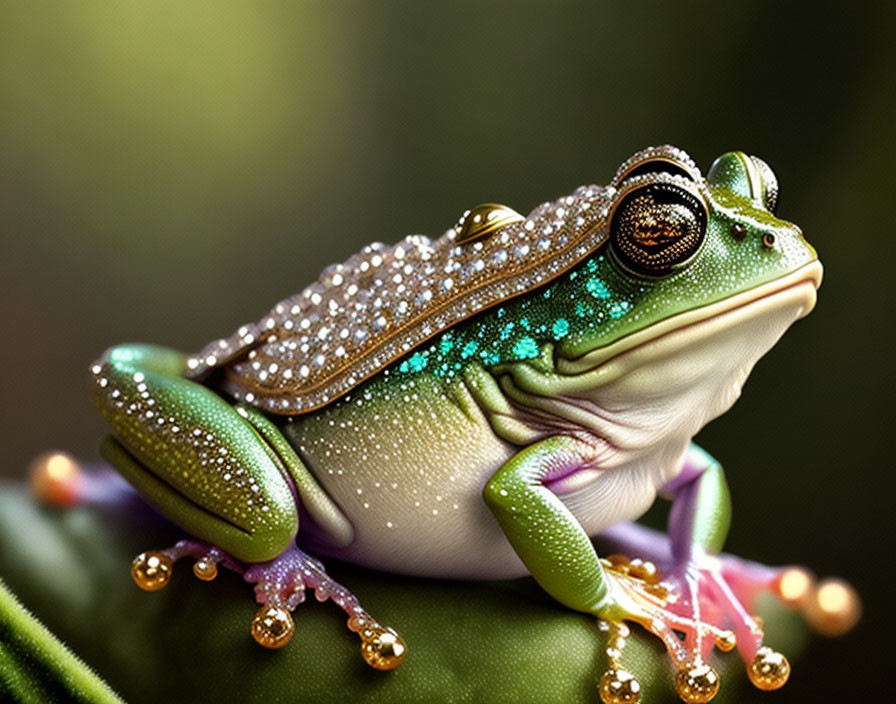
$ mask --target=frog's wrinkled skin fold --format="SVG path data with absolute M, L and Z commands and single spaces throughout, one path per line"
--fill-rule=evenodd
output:
M 103 446 L 105 456 L 150 504 L 193 536 L 173 548 L 144 554 L 134 563 L 133 576 L 145 589 L 164 587 L 175 559 L 192 555 L 197 577 L 211 580 L 219 564 L 245 574 L 262 605 L 252 631 L 261 644 L 278 648 L 292 636 L 291 614 L 309 586 L 344 607 L 369 664 L 385 670 L 402 662 L 405 645 L 394 631 L 380 625 L 305 551 L 404 574 L 467 579 L 499 579 L 531 574 L 550 595 L 570 608 L 597 616 L 610 629 L 609 670 L 598 686 L 604 702 L 637 701 L 637 680 L 623 669 L 624 621 L 635 621 L 663 639 L 676 668 L 675 686 L 684 702 L 709 701 L 719 681 L 704 659 L 712 648 L 738 649 L 756 686 L 774 690 L 788 679 L 788 661 L 762 644 L 762 628 L 750 617 L 756 593 L 768 589 L 796 605 L 815 588 L 804 572 L 766 568 L 719 555 L 728 530 L 730 501 L 721 465 L 690 441 L 703 426 L 732 406 L 754 364 L 796 320 L 812 311 L 822 267 L 798 227 L 774 216 L 779 185 L 767 163 L 737 151 L 722 155 L 704 177 L 684 151 L 669 146 L 646 149 L 625 162 L 607 187 L 588 186 L 524 215 L 492 203 L 473 209 L 439 240 L 411 236 L 393 247 L 373 244 L 264 316 L 192 356 L 144 344 L 110 348 L 93 367 L 96 404 L 113 429 Z M 668 542 L 649 539 L 626 523 L 642 514 L 660 494 L 672 500 Z M 630 556 L 598 557 L 590 538 L 608 530 L 620 539 Z

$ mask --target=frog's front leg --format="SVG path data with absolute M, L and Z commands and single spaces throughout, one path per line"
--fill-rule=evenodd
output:
M 538 583 L 553 597 L 570 608 L 600 617 L 610 628 L 608 653 L 610 668 L 600 682 L 602 701 L 615 704 L 638 702 L 641 689 L 636 679 L 621 667 L 622 647 L 628 632 L 623 620 L 637 621 L 662 638 L 672 653 L 681 649 L 672 627 L 684 628 L 690 625 L 662 608 L 664 592 L 648 573 L 642 574 L 636 580 L 612 571 L 610 563 L 600 560 L 588 535 L 575 517 L 545 483 L 580 470 L 595 466 L 595 451 L 586 441 L 566 436 L 553 436 L 524 448 L 504 464 L 486 484 L 483 496 L 512 546 Z
M 488 482 L 483 495 L 514 548 L 539 584 L 559 601 L 571 608 L 598 616 L 611 628 L 609 653 L 610 669 L 601 680 L 601 695 L 605 702 L 637 702 L 638 683 L 620 667 L 621 652 L 627 630 L 622 621 L 635 621 L 661 638 L 676 666 L 676 688 L 685 702 L 708 702 L 718 690 L 718 675 L 703 659 L 706 647 L 718 642 L 722 648 L 732 640 L 719 621 L 723 612 L 728 623 L 731 610 L 741 620 L 740 635 L 753 645 L 751 655 L 755 655 L 762 632 L 724 590 L 705 591 L 706 576 L 715 574 L 706 565 L 723 543 L 729 520 L 729 501 L 720 467 L 697 450 L 673 511 L 673 564 L 679 565 L 663 581 L 651 563 L 600 560 L 587 534 L 562 501 L 545 484 L 551 480 L 595 465 L 595 454 L 587 441 L 557 435 L 517 452 Z
M 171 548 L 145 553 L 136 559 L 131 572 L 139 586 L 153 591 L 167 584 L 174 561 L 187 555 L 197 560 L 193 570 L 199 579 L 213 579 L 219 564 L 237 572 L 256 585 L 257 600 L 263 605 L 253 622 L 252 634 L 260 644 L 277 648 L 290 640 L 293 628 L 290 612 L 303 600 L 306 587 L 314 590 L 319 601 L 330 598 L 349 614 L 349 627 L 361 636 L 363 657 L 375 668 L 388 669 L 402 662 L 404 645 L 394 632 L 381 626 L 362 608 L 352 593 L 329 577 L 320 562 L 298 549 L 293 542 L 298 529 L 297 501 L 301 499 L 310 516 L 340 544 L 352 540 L 352 527 L 315 480 L 274 424 L 253 407 L 233 406 L 206 387 L 182 378 L 187 358 L 177 351 L 146 345 L 128 345 L 111 349 L 93 367 L 96 384 L 95 402 L 114 432 L 102 445 L 103 456 L 162 514 L 197 538 L 183 541 Z

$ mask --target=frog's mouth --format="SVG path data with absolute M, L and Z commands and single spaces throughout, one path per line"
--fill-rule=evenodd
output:
M 575 359 L 568 359 L 558 356 L 555 361 L 557 372 L 567 378 L 592 373 L 601 374 L 601 384 L 618 377 L 643 362 L 642 357 L 651 354 L 653 346 L 668 342 L 678 348 L 691 344 L 697 339 L 716 332 L 721 328 L 730 328 L 755 317 L 770 309 L 785 308 L 795 311 L 793 320 L 805 317 L 815 306 L 817 289 L 821 285 L 823 266 L 816 260 L 791 273 L 760 286 L 740 293 L 723 300 L 682 313 L 635 332 L 609 345 L 604 346 Z

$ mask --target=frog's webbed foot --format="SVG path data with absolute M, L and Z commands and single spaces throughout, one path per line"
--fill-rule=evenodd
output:
M 613 583 L 617 602 L 623 618 L 637 622 L 662 640 L 673 665 L 675 689 L 683 701 L 691 703 L 708 702 L 714 698 L 720 687 L 719 676 L 708 660 L 713 647 L 725 653 L 737 648 L 745 662 L 752 681 L 762 689 L 776 689 L 784 684 L 791 670 L 785 657 L 762 645 L 763 634 L 760 624 L 749 614 L 720 577 L 720 570 L 708 564 L 699 568 L 689 566 L 663 575 L 653 563 L 616 555 L 603 562 L 607 573 Z M 617 668 L 625 633 L 616 636 L 608 653 L 611 671 Z M 608 704 L 627 700 L 604 697 Z
M 351 592 L 328 575 L 321 562 L 293 546 L 271 562 L 252 565 L 243 575 L 245 580 L 255 584 L 256 599 L 262 606 L 252 623 L 253 638 L 265 647 L 279 647 L 290 639 L 292 619 L 289 612 L 305 600 L 305 589 L 313 589 L 317 601 L 333 600 L 348 616 L 347 626 L 360 636 L 362 656 L 370 666 L 380 670 L 390 670 L 403 663 L 406 651 L 405 643 L 394 630 L 378 623 L 360 604 L 358 600 Z M 282 642 L 278 634 L 280 623 L 289 624 L 290 632 Z
M 601 679 L 599 689 L 604 704 L 632 704 L 640 700 L 640 688 L 632 674 L 623 669 L 621 662 L 625 643 L 630 631 L 624 621 L 636 622 L 662 640 L 675 670 L 675 687 L 683 702 L 709 702 L 719 690 L 719 676 L 705 658 L 714 645 L 727 652 L 735 646 L 735 637 L 732 632 L 702 618 L 700 613 L 682 607 L 684 599 L 679 585 L 668 580 L 653 563 L 618 555 L 601 560 L 614 595 L 615 607 L 599 621 L 601 629 L 608 632 L 607 649 L 608 669 Z
M 618 616 L 600 621 L 602 628 L 609 631 L 607 655 L 610 668 L 600 683 L 601 698 L 607 704 L 638 702 L 638 684 L 621 666 L 622 652 L 629 631 L 623 620 L 637 622 L 663 641 L 675 669 L 675 687 L 683 702 L 709 702 L 719 690 L 719 676 L 709 662 L 713 647 L 724 653 L 737 649 L 744 662 L 749 679 L 760 690 L 774 690 L 784 685 L 790 674 L 790 666 L 785 656 L 763 644 L 764 633 L 761 619 L 753 615 L 756 598 L 761 592 L 770 591 L 786 605 L 800 610 L 815 629 L 828 635 L 838 635 L 854 625 L 860 608 L 858 598 L 849 586 L 837 579 L 818 583 L 802 568 L 775 569 L 726 555 L 719 557 L 707 556 L 683 566 L 671 566 L 665 575 L 651 562 L 614 555 L 602 562 L 615 597 Z
M 183 540 L 170 548 L 142 553 L 132 563 L 131 574 L 138 586 L 149 591 L 161 589 L 169 582 L 175 561 L 184 557 L 194 557 L 193 573 L 205 582 L 215 578 L 219 565 L 241 574 L 244 580 L 255 585 L 256 600 L 261 606 L 252 621 L 251 632 L 254 639 L 265 648 L 280 648 L 287 644 L 294 634 L 295 628 L 291 612 L 304 601 L 306 589 L 312 589 L 318 601 L 332 600 L 348 614 L 348 628 L 360 635 L 362 656 L 370 666 L 380 670 L 393 669 L 403 662 L 406 651 L 405 643 L 394 630 L 378 623 L 362 606 L 352 593 L 329 576 L 321 562 L 292 546 L 271 562 L 244 565 L 220 549 L 200 541 Z

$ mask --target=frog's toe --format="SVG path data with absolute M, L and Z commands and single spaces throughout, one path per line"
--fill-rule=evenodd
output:
M 630 633 L 628 626 L 622 622 L 601 620 L 599 624 L 601 629 L 607 632 L 607 647 L 606 651 L 609 667 L 600 679 L 599 686 L 599 693 L 601 700 L 604 704 L 637 704 L 640 700 L 641 687 L 639 683 L 632 673 L 622 668 L 621 663 L 622 652 L 627 638 Z
M 682 595 L 669 609 L 695 622 L 694 639 L 684 641 L 700 656 L 706 657 L 713 646 L 724 652 L 736 650 L 744 662 L 750 680 L 757 687 L 766 691 L 780 688 L 788 681 L 791 667 L 785 656 L 763 644 L 764 634 L 762 620 L 752 615 L 756 594 L 750 590 L 744 590 L 742 582 L 727 580 L 721 559 L 707 558 L 699 566 L 691 565 L 679 569 L 668 580 L 670 590 Z M 679 672 L 676 681 L 676 689 L 685 701 L 709 701 L 701 698 L 687 699 L 684 693 L 692 691 L 691 681 Z M 708 689 L 712 688 L 711 680 L 716 679 L 715 690 L 719 687 L 714 673 L 707 677 L 695 676 L 694 681 Z M 707 641 L 707 634 L 712 635 L 712 641 Z
M 766 646 L 762 646 L 757 652 L 747 670 L 749 678 L 756 687 L 762 690 L 769 691 L 777 689 L 784 685 L 790 677 L 790 666 L 786 657 Z
M 282 606 L 264 605 L 258 611 L 253 619 L 251 626 L 251 633 L 256 642 L 267 648 L 276 649 L 284 646 L 292 639 L 295 629 L 294 621 L 289 610 Z
M 384 627 L 377 624 L 365 626 L 358 632 L 362 640 L 361 652 L 366 663 L 375 669 L 382 670 L 392 670 L 403 662 L 406 652 L 406 646 L 403 640 L 393 629 Z
M 654 605 L 647 607 L 650 612 L 650 619 L 644 626 L 664 641 L 675 668 L 674 686 L 681 699 L 690 704 L 701 704 L 711 701 L 718 692 L 720 683 L 716 670 L 704 660 L 701 654 L 689 652 L 679 643 L 677 634 L 684 628 L 692 627 L 678 618 L 665 614 Z M 607 659 L 609 666 L 599 682 L 599 694 L 603 704 L 634 704 L 640 701 L 640 686 L 635 677 L 621 666 L 622 653 L 630 630 L 627 625 L 619 621 L 601 620 L 600 627 L 608 633 Z M 638 615 L 632 620 L 641 620 L 642 616 Z
M 360 637 L 362 657 L 371 667 L 381 670 L 393 669 L 403 662 L 406 652 L 405 643 L 395 631 L 380 624 L 362 607 L 357 597 L 327 574 L 321 562 L 293 546 L 273 561 L 251 565 L 243 575 L 246 581 L 255 584 L 256 599 L 262 606 L 252 621 L 252 635 L 259 644 L 272 648 L 282 647 L 292 638 L 294 627 L 291 611 L 304 601 L 306 589 L 312 589 L 318 601 L 332 600 L 348 614 L 347 626 Z
M 663 580 L 663 576 L 653 563 L 637 559 L 631 560 L 620 554 L 601 561 L 616 593 L 616 605 L 611 618 L 602 617 L 598 626 L 607 633 L 607 654 L 608 669 L 599 682 L 599 693 L 603 704 L 628 704 L 640 701 L 640 686 L 634 676 L 622 667 L 623 651 L 631 629 L 622 621 L 637 622 L 662 640 L 673 663 L 676 690 L 683 701 L 693 703 L 710 701 L 718 691 L 719 681 L 716 671 L 705 662 L 702 651 L 695 650 L 693 644 L 700 641 L 698 636 L 702 630 L 714 638 L 724 638 L 727 634 L 711 626 L 706 626 L 670 609 L 679 597 Z
M 36 498 L 46 504 L 58 506 L 69 506 L 77 503 L 82 500 L 84 492 L 84 473 L 80 465 L 75 458 L 65 452 L 49 451 L 38 456 L 31 463 L 29 469 L 29 478 L 32 491 Z
M 42 453 L 34 458 L 29 465 L 28 477 L 31 491 L 36 500 L 42 504 L 60 508 L 83 506 L 97 507 L 139 517 L 141 521 L 151 515 L 155 521 L 161 519 L 122 477 L 108 465 L 82 462 L 66 452 L 53 450 Z
M 174 561 L 162 551 L 147 551 L 137 556 L 132 563 L 131 570 L 131 575 L 135 583 L 141 588 L 147 591 L 156 591 L 166 586 L 170 580 Z
M 196 560 L 193 566 L 193 572 L 196 577 L 204 581 L 210 581 L 217 576 L 219 563 L 223 563 L 232 570 L 242 572 L 240 564 L 220 549 L 203 542 L 192 540 L 182 540 L 172 547 L 159 550 L 151 550 L 140 554 L 133 561 L 131 567 L 131 575 L 137 586 L 147 591 L 156 591 L 166 586 L 172 578 L 174 563 L 185 557 L 192 557 Z
M 849 632 L 857 623 L 861 617 L 862 608 L 860 599 L 854 588 L 846 582 L 837 578 L 828 578 L 818 583 L 811 596 L 802 607 L 802 611 L 810 626 L 821 635 L 836 637 Z
M 720 683 L 717 671 L 701 659 L 688 663 L 677 670 L 674 681 L 676 690 L 682 700 L 689 703 L 698 704 L 711 701 L 718 692 Z
M 599 692 L 601 700 L 605 704 L 637 704 L 640 700 L 640 685 L 631 673 L 624 670 L 610 669 L 602 676 L 599 686 Z

